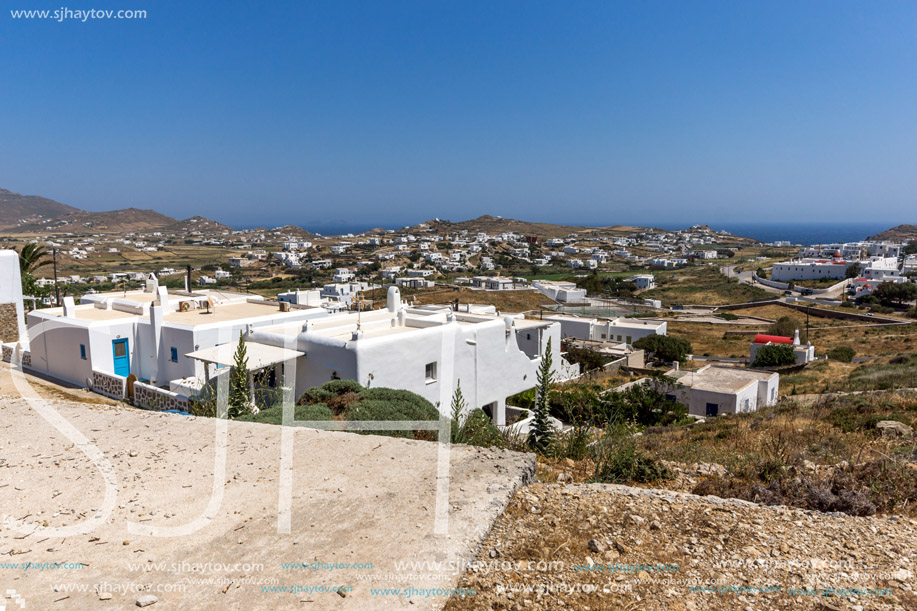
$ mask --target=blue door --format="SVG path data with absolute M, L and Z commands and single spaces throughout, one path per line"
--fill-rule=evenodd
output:
M 118 376 L 127 377 L 130 373 L 130 364 L 127 339 L 118 339 L 112 341 L 113 350 L 114 372 Z

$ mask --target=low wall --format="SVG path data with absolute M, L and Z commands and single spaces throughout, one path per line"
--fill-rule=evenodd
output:
M 93 370 L 92 387 L 93 391 L 116 399 L 122 399 L 126 394 L 126 378 L 112 374 L 105 373 Z
M 189 400 L 186 396 L 140 382 L 134 382 L 134 403 L 144 408 L 157 411 L 176 410 L 187 412 L 189 411 Z

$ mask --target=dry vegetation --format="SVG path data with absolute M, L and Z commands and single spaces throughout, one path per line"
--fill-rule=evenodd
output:
M 465 289 L 435 289 L 428 292 L 416 292 L 409 290 L 402 291 L 406 298 L 413 298 L 416 304 L 438 304 L 451 303 L 458 299 L 459 303 L 465 303 L 493 305 L 500 311 L 513 312 L 521 312 L 540 309 L 551 305 L 555 305 L 553 301 L 536 291 L 532 290 L 504 291 L 489 291 Z
M 641 297 L 661 300 L 665 306 L 676 304 L 709 305 L 721 305 L 733 303 L 741 303 L 768 297 L 769 293 L 758 287 L 738 283 L 737 279 L 725 277 L 714 264 L 709 266 L 692 267 L 673 272 L 661 272 L 657 274 L 657 288 L 643 293 Z

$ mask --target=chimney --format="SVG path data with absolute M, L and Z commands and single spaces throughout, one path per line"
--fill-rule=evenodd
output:
M 800 340 L 799 331 L 797 328 L 795 331 L 793 345 L 795 346 L 799 346 L 800 344 Z
M 673 363 L 673 367 L 674 371 L 679 371 L 680 369 L 680 365 L 679 361 L 674 361 Z
M 75 302 L 73 296 L 67 296 L 63 298 L 63 316 L 67 318 L 74 318 L 76 313 L 75 310 Z
M 192 283 L 191 278 L 192 273 L 192 269 L 191 265 L 187 265 L 186 268 L 187 271 L 185 283 L 186 284 L 185 289 L 186 292 L 191 292 Z

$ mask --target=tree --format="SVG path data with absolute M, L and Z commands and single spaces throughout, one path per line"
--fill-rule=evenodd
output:
M 846 268 L 845 277 L 848 279 L 858 278 L 862 270 L 862 267 L 860 263 L 855 263 Z
M 793 346 L 789 344 L 768 344 L 758 349 L 753 366 L 764 367 L 776 367 L 795 364 L 796 360 Z
M 456 389 L 453 395 L 451 403 L 451 443 L 462 443 L 464 440 L 464 427 L 465 419 L 464 415 L 467 405 L 462 392 L 459 379 L 457 382 Z
M 39 293 L 38 288 L 35 283 L 34 273 L 51 261 L 46 248 L 35 243 L 30 243 L 23 246 L 19 252 L 19 258 L 22 290 L 23 294 L 30 295 L 35 295 Z
M 528 440 L 529 446 L 540 453 L 546 452 L 551 445 L 553 433 L 549 419 L 549 402 L 548 398 L 553 381 L 552 362 L 552 341 L 549 337 L 537 375 L 537 394 L 533 414 L 533 420 L 530 430 Z
M 909 243 L 905 245 L 903 252 L 904 255 L 908 255 L 917 254 L 917 239 L 913 239 Z
M 609 414 L 618 416 L 625 421 L 644 426 L 668 426 L 676 423 L 686 417 L 687 411 L 684 406 L 667 397 L 660 387 L 671 387 L 677 384 L 674 379 L 662 376 L 653 383 L 635 384 L 624 391 L 614 391 L 606 395 L 610 406 Z M 609 421 L 615 420 L 612 416 Z
M 249 384 L 247 362 L 248 364 L 247 349 L 241 329 L 238 344 L 234 356 L 234 361 L 231 373 L 229 395 L 229 417 L 233 419 L 251 412 L 251 390 Z
M 909 282 L 905 283 L 899 283 L 883 282 L 873 291 L 873 295 L 884 305 L 888 306 L 894 304 L 901 306 L 917 299 L 917 285 Z
M 51 258 L 45 247 L 35 243 L 30 243 L 23 246 L 19 252 L 20 272 L 23 277 L 27 275 L 32 275 L 42 267 L 50 263 Z
M 798 328 L 798 323 L 792 318 L 788 316 L 781 316 L 768 328 L 767 333 L 771 335 L 786 337 L 794 337 L 795 333 Z M 800 337 L 801 342 L 805 343 L 808 338 L 803 330 Z
M 639 339 L 633 343 L 634 348 L 643 350 L 659 360 L 685 362 L 687 354 L 693 351 L 691 344 L 686 340 L 676 337 L 653 334 Z

